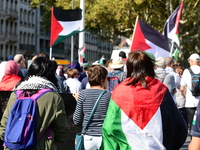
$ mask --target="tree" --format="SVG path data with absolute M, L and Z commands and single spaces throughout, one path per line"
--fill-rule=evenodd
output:
M 155 29 L 162 33 L 165 22 L 172 12 L 177 8 L 181 1 L 182 0 L 132 0 L 134 1 L 126 0 L 85 0 L 85 25 L 86 29 L 92 33 L 99 35 L 102 39 L 107 40 L 112 40 L 115 35 L 119 35 L 124 36 L 128 38 L 132 36 L 136 18 L 138 15 L 141 20 L 145 22 Z M 199 13 L 200 7 L 200 0 L 185 0 L 185 5 L 183 9 L 182 17 L 181 21 L 180 30 L 181 48 L 185 57 L 188 57 L 191 53 L 195 52 L 199 52 L 200 46 L 200 34 L 199 36 L 200 27 L 199 29 L 200 21 Z M 43 20 L 46 31 L 49 31 L 50 27 L 51 6 L 59 7 L 64 9 L 68 9 L 72 8 L 72 0 L 31 0 L 31 7 L 38 7 L 42 6 L 46 11 L 43 17 Z M 74 8 L 79 8 L 79 0 L 74 0 Z

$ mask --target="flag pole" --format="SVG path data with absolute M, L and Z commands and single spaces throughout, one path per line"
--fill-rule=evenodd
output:
M 50 53 L 49 58 L 51 61 L 52 55 L 52 47 L 50 47 Z
M 174 41 L 172 39 L 171 43 L 172 43 L 170 51 L 170 57 L 172 57 L 172 52 L 174 48 Z
M 85 20 L 85 4 L 84 0 L 80 0 L 80 7 L 82 10 L 82 21 L 80 25 L 80 31 L 84 30 L 85 26 L 84 24 Z M 83 48 L 84 47 L 85 39 L 85 32 L 80 32 L 79 35 L 79 49 Z
M 73 54 L 74 56 L 73 52 L 74 46 L 73 38 L 73 34 L 71 37 L 71 62 L 73 62 Z M 74 9 L 74 0 L 72 0 L 72 9 Z
M 51 32 L 50 39 L 50 46 L 49 57 L 50 61 L 52 57 L 52 43 L 51 43 L 53 40 L 52 30 L 53 26 L 53 21 L 52 17 L 54 13 L 54 7 L 52 6 L 51 19 L 51 30 L 50 34 Z
M 138 20 L 139 17 L 137 15 L 134 28 L 133 34 L 132 41 L 130 49 L 131 52 L 132 48 L 132 44 L 134 39 L 133 39 L 135 34 L 136 28 L 136 27 Z

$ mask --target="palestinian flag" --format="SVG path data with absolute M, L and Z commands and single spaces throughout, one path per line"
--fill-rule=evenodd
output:
M 140 50 L 151 53 L 156 57 L 168 57 L 170 52 L 169 47 L 169 43 L 168 38 L 163 35 L 151 27 L 147 24 L 138 19 L 137 18 L 136 23 L 134 30 L 132 43 L 130 52 L 131 51 L 138 50 Z
M 182 145 L 184 143 L 187 136 L 187 126 L 183 118 L 179 112 L 166 86 L 162 84 L 159 80 L 148 77 L 146 79 L 148 88 L 143 88 L 140 83 L 135 86 L 126 86 L 128 79 L 121 83 L 114 89 L 109 105 L 102 129 L 102 140 L 101 150 L 164 150 L 169 149 L 178 150 Z
M 172 40 L 172 45 L 171 52 L 176 60 L 178 60 L 178 55 L 180 51 L 180 50 L 179 46 L 180 48 L 179 34 L 178 29 L 180 21 L 181 13 L 182 15 L 182 10 L 184 5 L 184 1 L 181 2 L 181 3 L 176 9 L 170 16 L 167 20 L 164 27 L 164 35 L 170 39 Z
M 51 34 L 50 47 L 52 47 L 61 42 L 65 39 L 71 36 L 76 33 L 83 32 L 78 28 L 80 28 L 80 24 L 81 24 L 83 20 L 82 19 L 82 10 L 80 9 L 74 9 L 66 10 L 60 9 L 53 7 L 52 6 L 51 29 Z
M 84 46 L 80 49 L 78 53 L 79 57 L 79 63 L 82 64 L 83 64 L 85 56 L 86 50 L 86 45 L 84 43 Z

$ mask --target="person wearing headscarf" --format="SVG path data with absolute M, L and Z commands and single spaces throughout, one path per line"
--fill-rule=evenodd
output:
M 2 61 L 0 64 L 0 71 L 1 69 L 0 74 L 0 80 L 1 82 L 2 78 L 5 74 L 4 71 L 5 73 L 5 68 L 7 61 Z
M 5 66 L 4 75 L 2 78 L 1 82 L 0 83 L 0 91 L 12 91 L 15 87 L 21 80 L 22 78 L 18 76 L 18 73 L 20 69 L 19 68 L 16 62 L 12 60 L 9 60 L 6 64 Z

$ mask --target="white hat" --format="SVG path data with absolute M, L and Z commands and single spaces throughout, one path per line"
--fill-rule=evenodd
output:
M 200 58 L 198 54 L 195 53 L 191 55 L 188 59 L 189 60 L 193 60 L 199 62 L 200 62 Z
M 110 65 L 111 68 L 115 69 L 123 67 L 124 63 L 121 57 L 116 57 L 118 58 L 113 58 L 112 63 Z

